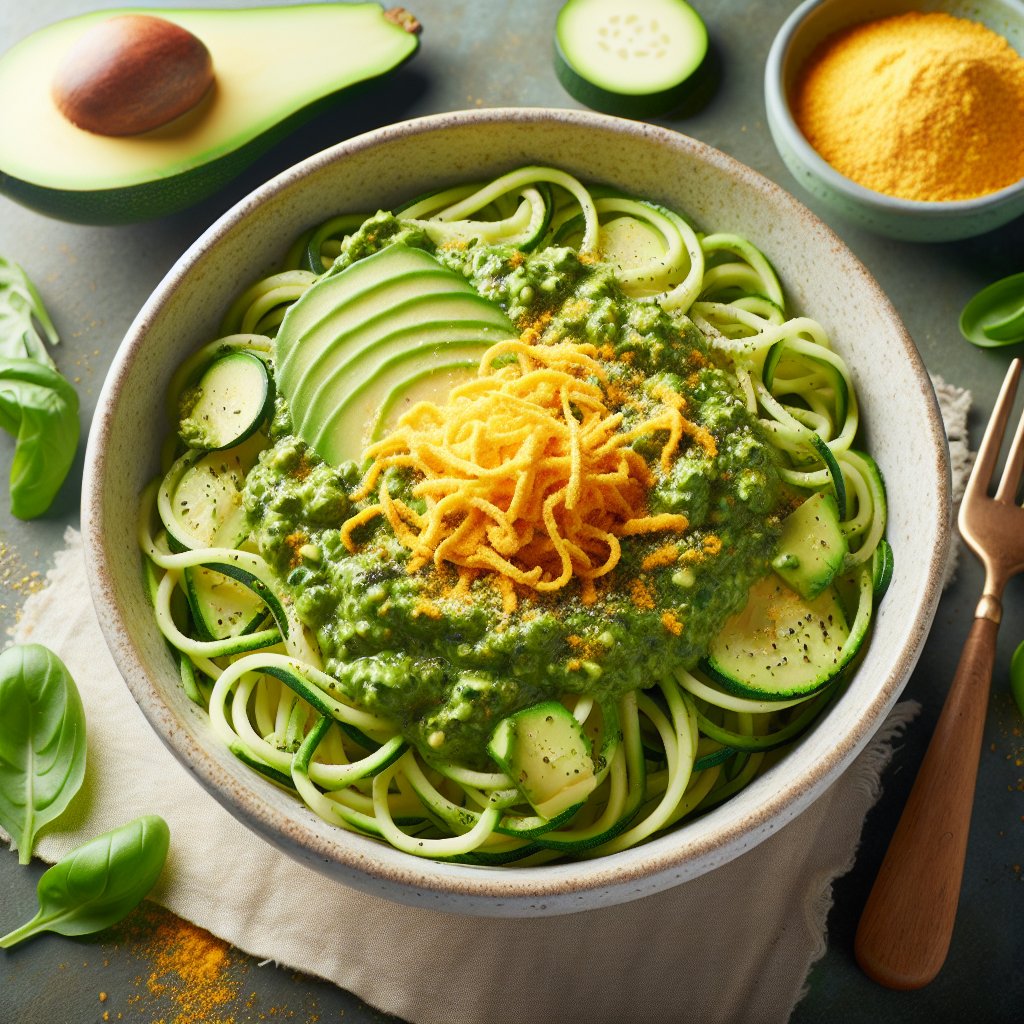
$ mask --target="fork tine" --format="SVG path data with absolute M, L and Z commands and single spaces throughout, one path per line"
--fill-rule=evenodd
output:
M 964 501 L 984 496 L 993 475 L 1011 411 L 1022 367 L 1021 359 L 1017 358 L 1011 362 L 983 439 L 964 494 Z
M 1024 469 L 1024 411 L 1022 411 L 1015 433 L 996 495 L 996 500 L 1014 503 L 1016 499 Z

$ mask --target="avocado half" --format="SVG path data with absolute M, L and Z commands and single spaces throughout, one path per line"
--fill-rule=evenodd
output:
M 99 224 L 127 223 L 163 216 L 199 202 L 227 183 L 274 143 L 319 112 L 348 87 L 389 72 L 411 57 L 418 48 L 418 35 L 387 17 L 381 5 L 333 3 L 218 10 L 116 8 L 71 18 L 35 32 L 0 57 L 0 109 L 4 110 L 4 128 L 0 135 L 0 192 L 33 209 L 69 221 Z M 59 63 L 80 35 L 98 22 L 120 14 L 150 14 L 174 22 L 200 38 L 212 56 L 215 85 L 197 107 L 167 125 L 139 135 L 118 137 L 97 135 L 78 128 L 64 118 L 51 97 L 51 84 Z

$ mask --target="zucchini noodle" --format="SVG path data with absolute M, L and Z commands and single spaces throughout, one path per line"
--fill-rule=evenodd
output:
M 177 663 L 185 694 L 208 713 L 212 732 L 241 760 L 339 828 L 381 840 L 409 854 L 493 866 L 601 856 L 629 848 L 716 806 L 746 785 L 818 720 L 841 692 L 892 566 L 885 535 L 885 487 L 871 456 L 855 448 L 860 426 L 854 381 L 821 324 L 806 316 L 787 314 L 782 286 L 766 256 L 741 235 L 699 233 L 675 210 L 601 186 L 587 186 L 563 170 L 533 166 L 412 199 L 394 214 L 401 228 L 419 233 L 425 247 L 510 246 L 523 253 L 570 247 L 583 265 L 609 264 L 621 293 L 701 334 L 709 360 L 729 373 L 735 396 L 769 443 L 788 503 L 776 520 L 813 498 L 836 508 L 843 563 L 829 576 L 825 596 L 848 627 L 837 645 L 836 666 L 807 692 L 770 694 L 731 685 L 708 659 L 674 666 L 627 692 L 565 692 L 560 699 L 590 751 L 594 780 L 588 797 L 548 817 L 538 812 L 510 770 L 446 755 L 442 741 L 415 742 L 399 717 L 365 706 L 357 668 L 329 664 L 289 585 L 261 551 L 239 496 L 247 476 L 269 444 L 266 423 L 226 452 L 187 448 L 173 432 L 165 447 L 162 473 L 141 496 L 138 536 L 156 622 Z M 168 412 L 175 423 L 183 400 L 210 362 L 228 353 L 247 353 L 261 361 L 273 381 L 275 337 L 288 311 L 310 288 L 364 256 L 366 214 L 341 213 L 306 231 L 289 249 L 282 270 L 246 288 L 227 308 L 219 336 L 185 358 L 169 385 Z M 585 375 L 601 345 L 594 343 L 565 363 L 558 423 L 574 446 L 567 470 L 578 491 L 582 431 L 591 423 L 566 395 L 596 391 Z M 632 445 L 667 471 L 675 448 L 644 437 L 639 418 L 624 425 L 616 443 Z M 599 529 L 585 524 L 572 544 L 579 575 L 599 576 L 592 539 Z M 520 341 L 501 342 L 484 360 L 484 374 L 520 358 L 533 342 L 525 330 Z M 378 468 L 370 483 L 408 522 L 428 522 L 426 514 L 391 498 L 392 477 Z M 429 457 L 450 476 L 469 463 L 395 448 L 394 463 L 406 472 Z M 513 294 L 508 316 L 521 327 L 532 286 Z M 411 572 L 442 572 L 442 549 L 414 560 Z M 468 555 L 458 583 L 467 589 L 484 569 Z M 348 521 L 346 544 L 370 523 L 372 511 Z M 607 408 L 594 404 L 608 431 L 619 428 Z M 507 521 L 494 543 L 509 544 L 514 525 Z M 546 364 L 535 372 L 540 381 L 557 376 Z M 529 535 L 515 538 L 525 549 L 539 542 Z M 683 565 L 674 578 L 685 587 L 689 570 Z M 299 538 L 293 567 L 306 557 Z M 614 323 L 592 328 L 613 337 Z M 668 611 L 666 630 L 682 629 Z M 353 620 L 355 634 L 371 625 Z

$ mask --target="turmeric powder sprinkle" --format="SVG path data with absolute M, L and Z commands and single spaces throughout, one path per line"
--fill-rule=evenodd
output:
M 939 12 L 910 12 L 860 24 L 830 37 L 812 55 L 797 84 L 793 100 L 794 115 L 802 132 L 817 152 L 839 172 L 862 186 L 894 196 L 917 201 L 964 200 L 997 191 L 1024 178 L 1024 58 L 1001 36 L 981 24 Z
M 422 401 L 404 415 L 389 436 L 367 448 L 370 467 L 353 500 L 364 500 L 376 492 L 377 501 L 344 522 L 340 536 L 350 551 L 355 551 L 354 529 L 382 515 L 398 539 L 411 553 L 410 574 L 430 563 L 496 574 L 506 609 L 515 607 L 515 586 L 542 592 L 557 592 L 575 578 L 590 584 L 611 572 L 620 559 L 620 537 L 661 532 L 682 533 L 689 526 L 685 514 L 648 514 L 645 498 L 655 476 L 645 457 L 629 445 L 637 439 L 653 437 L 660 448 L 658 467 L 667 474 L 685 435 L 713 452 L 714 439 L 683 416 L 685 402 L 661 399 L 652 416 L 624 429 L 624 414 L 609 407 L 605 373 L 593 345 L 533 344 L 520 340 L 499 342 L 484 354 L 477 378 L 453 390 L 444 406 Z M 388 484 L 389 470 L 413 470 L 412 497 L 424 510 L 391 495 Z

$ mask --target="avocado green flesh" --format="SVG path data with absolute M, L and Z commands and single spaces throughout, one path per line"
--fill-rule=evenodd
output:
M 296 428 L 301 432 L 312 424 L 324 421 L 337 402 L 338 397 L 351 389 L 355 371 L 362 373 L 377 367 L 392 356 L 414 347 L 428 351 L 451 341 L 475 346 L 477 362 L 490 343 L 489 337 L 495 334 L 493 326 L 471 322 L 452 327 L 452 322 L 440 319 L 424 323 L 399 326 L 382 337 L 371 340 L 360 350 L 353 351 L 341 344 L 327 351 L 293 391 L 300 411 L 294 415 Z M 494 341 L 501 340 L 502 335 L 495 335 Z
M 409 381 L 434 374 L 447 375 L 454 368 L 475 367 L 487 346 L 517 336 L 511 322 L 497 306 L 478 295 L 467 282 L 427 253 L 397 242 L 317 283 L 298 300 L 285 317 L 275 343 L 278 384 L 292 411 L 294 431 L 324 459 L 336 467 L 347 460 L 358 461 L 385 405 L 395 406 L 395 394 Z
M 418 402 L 427 401 L 436 403 L 444 401 L 454 388 L 476 377 L 479 369 L 479 356 L 475 354 L 470 358 L 460 361 L 454 358 L 441 364 L 433 363 L 426 368 L 406 376 L 392 386 L 377 410 L 374 420 L 368 425 L 367 442 L 373 442 L 379 440 L 395 427 L 402 415 Z
M 321 386 L 360 353 L 399 332 L 411 332 L 434 323 L 473 330 L 483 343 L 511 337 L 511 324 L 497 308 L 466 288 L 429 256 L 420 254 L 434 265 L 405 268 L 405 260 L 401 254 L 388 263 L 388 278 L 375 273 L 368 282 L 362 281 L 366 274 L 355 275 L 365 264 L 375 268 L 374 257 L 354 264 L 349 270 L 317 283 L 289 310 L 275 343 L 278 376 L 287 392 L 296 396 L 299 415 L 310 416 L 308 406 L 315 392 L 309 385 L 314 376 Z
M 127 8 L 97 12 L 59 22 L 29 36 L 0 58 L 0 105 L 4 110 L 4 130 L 0 135 L 0 191 L 42 212 L 85 223 L 122 223 L 165 214 L 202 200 L 226 183 L 278 140 L 327 106 L 342 90 L 392 70 L 416 52 L 418 38 L 386 20 L 378 4 L 307 4 L 299 6 L 226 10 L 176 10 Z M 127 13 L 149 13 L 175 22 L 199 37 L 211 52 L 216 80 L 213 92 L 192 111 L 164 127 L 136 136 L 104 137 L 78 129 L 61 115 L 50 98 L 50 82 L 61 57 L 84 30 L 109 17 Z
M 377 424 L 379 411 L 392 395 L 412 377 L 426 370 L 433 376 L 446 374 L 456 367 L 466 370 L 468 376 L 477 368 L 483 348 L 477 344 L 453 343 L 429 349 L 408 351 L 393 357 L 366 378 L 346 396 L 330 419 L 323 423 L 311 446 L 330 464 L 338 466 L 347 461 L 360 459 L 367 440 Z
M 312 393 L 297 391 L 298 402 L 307 403 L 304 413 L 295 419 L 297 429 L 306 424 L 326 423 L 341 404 L 353 398 L 376 373 L 396 359 L 415 354 L 417 358 L 417 367 L 408 364 L 414 373 L 419 365 L 428 370 L 432 365 L 447 365 L 452 344 L 467 352 L 454 358 L 471 358 L 476 366 L 489 343 L 486 339 L 486 329 L 473 325 L 453 327 L 442 321 L 429 324 L 412 325 L 383 337 L 338 365 L 338 358 L 330 360 L 331 366 L 325 365 L 320 383 Z

